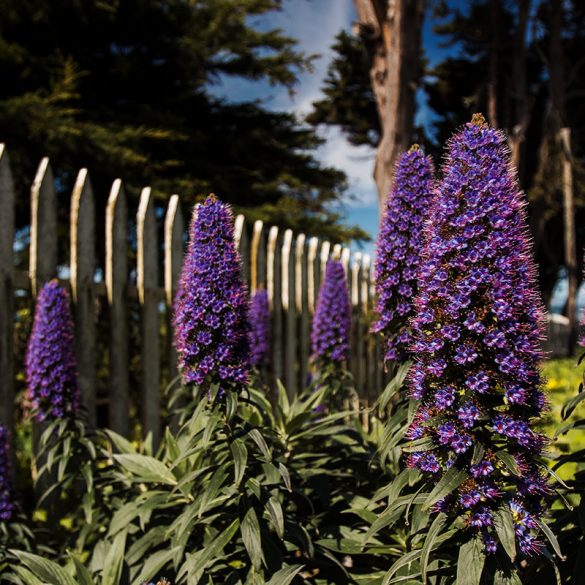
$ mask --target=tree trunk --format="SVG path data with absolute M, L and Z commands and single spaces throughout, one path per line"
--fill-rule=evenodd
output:
M 410 145 L 413 135 L 416 91 L 420 76 L 420 40 L 424 9 L 424 0 L 354 0 L 358 17 L 358 31 L 364 42 L 370 56 L 370 76 L 372 88 L 376 100 L 382 133 L 375 162 L 374 177 L 378 192 L 379 209 L 382 210 L 391 185 L 395 161 L 400 152 L 406 150 Z
M 549 57 L 548 61 L 550 109 L 550 131 L 555 140 L 559 141 L 561 148 L 561 165 L 562 169 L 561 186 L 563 200 L 564 224 L 564 261 L 567 272 L 568 286 L 568 296 L 565 310 L 569 323 L 569 331 L 567 353 L 568 357 L 574 353 L 578 327 L 576 311 L 576 297 L 579 280 L 576 245 L 575 220 L 575 208 L 573 188 L 571 145 L 570 144 L 570 129 L 564 127 L 565 119 L 565 90 L 564 59 L 561 33 L 563 22 L 563 0 L 551 0 L 550 9 L 550 34 Z
M 491 0 L 490 4 L 491 8 L 491 41 L 489 51 L 488 81 L 487 96 L 487 112 L 489 123 L 495 127 L 499 127 L 498 110 L 498 89 L 499 85 L 498 81 L 499 77 L 499 55 L 501 42 L 500 37 L 500 31 L 501 11 L 500 0 Z
M 509 139 L 512 163 L 517 170 L 520 183 L 523 184 L 524 169 L 523 148 L 526 130 L 529 124 L 531 115 L 531 105 L 528 98 L 526 74 L 526 33 L 530 14 L 531 0 L 520 0 L 518 8 L 518 26 L 516 32 L 513 61 L 512 97 L 513 109 L 513 125 L 511 129 Z
M 559 139 L 562 150 L 562 184 L 563 198 L 565 263 L 567 271 L 568 285 L 568 294 L 566 306 L 566 311 L 569 322 L 569 332 L 567 354 L 573 356 L 578 335 L 578 326 L 576 301 L 578 285 L 578 268 L 576 242 L 575 219 L 575 208 L 572 165 L 571 130 L 565 127 L 559 130 Z

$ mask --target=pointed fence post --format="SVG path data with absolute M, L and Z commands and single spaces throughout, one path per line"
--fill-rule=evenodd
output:
M 32 293 L 35 297 L 44 283 L 56 276 L 57 264 L 57 200 L 54 185 L 54 179 L 49 160 L 46 156 L 40 163 L 31 188 L 31 229 L 29 259 L 29 273 Z
M 314 313 L 317 298 L 319 290 L 319 282 L 317 260 L 317 256 L 319 244 L 319 239 L 316 237 L 312 237 L 309 241 L 307 261 L 308 273 L 308 289 L 309 309 L 311 313 Z
M 269 231 L 267 249 L 267 290 L 269 302 L 272 312 L 272 323 L 273 327 L 272 344 L 272 370 L 275 379 L 283 380 L 283 326 L 282 303 L 282 277 L 281 254 L 276 253 L 279 242 L 279 228 L 276 226 L 272 226 Z
M 164 233 L 164 278 L 167 326 L 168 383 L 170 383 L 178 376 L 177 357 L 174 345 L 174 335 L 172 323 L 172 316 L 177 286 L 183 260 L 183 241 L 184 225 L 179 196 L 175 194 L 170 197 L 165 218 Z
M 250 291 L 252 295 L 260 288 L 265 288 L 266 270 L 266 253 L 263 242 L 263 222 L 257 219 L 254 224 L 252 238 L 250 254 Z
M 242 278 L 250 290 L 250 260 L 248 236 L 246 226 L 245 216 L 240 214 L 235 218 L 234 227 L 234 241 L 236 248 L 239 252 L 240 256 Z
M 370 420 L 369 409 L 374 398 L 374 371 L 372 338 L 367 331 L 368 323 L 371 279 L 370 275 L 371 259 L 368 254 L 364 254 L 363 259 L 363 265 L 361 285 L 362 289 L 361 295 L 362 307 L 362 342 L 363 354 L 362 361 L 363 365 L 362 374 L 362 380 L 364 401 L 366 409 L 363 414 L 363 421 L 364 427 L 368 432 L 370 425 Z
M 352 349 L 351 369 L 355 381 L 356 389 L 360 399 L 363 394 L 363 388 L 361 387 L 362 375 L 362 347 L 361 304 L 362 286 L 361 288 L 362 265 L 362 252 L 355 252 L 352 266 L 351 283 L 352 325 L 351 345 Z M 356 410 L 359 411 L 359 400 L 356 406 Z
M 130 437 L 130 420 L 129 383 L 127 291 L 128 275 L 128 237 L 127 204 L 121 180 L 116 178 L 112 186 L 107 203 L 106 212 L 106 267 L 105 274 L 106 292 L 109 311 L 109 364 L 110 376 L 109 399 L 109 424 L 115 432 L 125 437 Z
M 15 199 L 14 186 L 7 152 L 4 144 L 0 144 L 0 421 L 11 437 L 14 429 L 14 353 L 13 349 L 14 291 L 14 263 L 13 252 L 15 217 Z M 13 450 L 13 441 L 10 448 Z
M 310 343 L 310 319 L 309 310 L 308 279 L 306 245 L 306 235 L 301 233 L 297 236 L 295 254 L 295 279 L 296 283 L 295 294 L 296 311 L 299 316 L 298 330 L 299 334 L 299 387 L 301 391 L 306 387 L 308 379 L 309 367 Z
M 282 303 L 285 314 L 285 339 L 284 356 L 285 360 L 284 371 L 284 378 L 287 391 L 289 398 L 294 398 L 298 391 L 297 378 L 296 374 L 297 368 L 297 325 L 295 295 L 295 250 L 293 247 L 293 233 L 291 229 L 287 229 L 284 234 L 281 253 L 282 277 Z
M 74 187 L 71 199 L 70 230 L 70 279 L 72 299 L 74 305 L 76 340 L 76 350 L 78 366 L 78 377 L 82 404 L 87 411 L 90 424 L 95 425 L 96 421 L 96 312 L 94 292 L 95 257 L 95 213 L 93 193 L 87 169 L 80 169 Z
M 137 239 L 138 243 L 137 256 L 137 285 L 139 302 L 142 312 L 142 391 L 141 402 L 143 434 L 152 433 L 153 444 L 154 450 L 159 446 L 161 429 L 160 412 L 161 395 L 160 386 L 160 358 L 158 292 L 158 245 L 155 206 L 150 187 L 146 187 L 142 191 L 137 216 Z

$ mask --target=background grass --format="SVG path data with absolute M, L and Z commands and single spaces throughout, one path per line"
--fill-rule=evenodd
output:
M 544 432 L 551 440 L 550 450 L 557 454 L 565 454 L 585 448 L 585 429 L 575 429 L 555 439 L 553 437 L 558 428 L 568 422 L 585 418 L 585 402 L 579 404 L 567 421 L 563 421 L 561 417 L 561 410 L 564 403 L 578 393 L 585 368 L 585 364 L 577 365 L 577 357 L 573 358 L 552 359 L 545 362 L 542 369 L 546 382 L 546 388 L 550 404 L 550 410 L 544 420 Z M 562 467 L 559 474 L 562 479 L 568 479 L 573 476 L 577 468 L 577 464 L 567 464 Z

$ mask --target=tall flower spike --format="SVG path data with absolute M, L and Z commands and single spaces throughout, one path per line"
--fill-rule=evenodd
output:
M 230 208 L 211 194 L 194 212 L 190 230 L 190 240 L 181 276 L 174 317 L 175 333 L 175 343 L 179 358 L 179 365 L 185 382 L 207 387 L 217 383 L 222 390 L 246 383 L 249 369 L 248 340 L 248 300 L 246 288 L 241 278 L 240 258 L 233 241 L 233 219 Z
M 351 322 L 351 311 L 347 283 L 343 266 L 339 261 L 331 260 L 327 263 L 324 279 L 319 292 L 312 325 L 311 338 L 313 355 L 314 359 L 321 359 L 325 361 L 342 362 L 348 359 L 350 348 L 349 338 Z
M 55 279 L 43 286 L 38 296 L 32 333 L 29 339 L 26 357 L 26 372 L 29 397 L 32 403 L 34 414 L 38 421 L 56 419 L 75 415 L 79 407 L 80 400 L 77 376 L 77 369 L 74 346 L 74 329 L 70 311 L 68 294 Z
M 249 317 L 250 327 L 249 337 L 251 364 L 257 368 L 269 366 L 270 360 L 271 334 L 271 319 L 267 291 L 264 289 L 259 289 L 254 294 L 251 301 Z
M 407 357 L 411 336 L 408 323 L 413 311 L 413 302 L 417 292 L 418 272 L 423 241 L 423 220 L 430 203 L 433 185 L 433 166 L 431 158 L 425 155 L 418 145 L 414 145 L 411 149 L 400 156 L 396 165 L 392 190 L 388 197 L 378 236 L 375 271 L 377 302 L 376 308 L 377 318 L 371 331 L 383 333 L 385 344 L 385 361 L 403 360 Z
M 0 423 L 0 522 L 8 522 L 12 517 L 15 510 L 14 496 L 14 492 L 11 473 L 8 439 L 8 435 L 6 430 Z
M 415 307 L 413 355 L 415 360 L 410 379 L 411 397 L 422 401 L 407 434 L 412 439 L 429 438 L 432 448 L 410 454 L 407 463 L 439 480 L 453 467 L 465 473 L 467 478 L 436 507 L 454 517 L 463 517 L 468 527 L 482 534 L 487 552 L 494 552 L 498 537 L 494 527 L 494 513 L 499 507 L 511 515 L 520 552 L 528 555 L 543 546 L 535 536 L 536 519 L 542 514 L 542 498 L 550 491 L 538 461 L 546 441 L 533 427 L 546 405 L 539 370 L 543 312 L 536 291 L 535 267 L 530 252 L 524 196 L 519 190 L 503 133 L 488 127 L 482 117 L 476 116 L 449 141 L 447 159 L 429 218 L 425 225 L 426 245 L 421 266 L 421 281 Z

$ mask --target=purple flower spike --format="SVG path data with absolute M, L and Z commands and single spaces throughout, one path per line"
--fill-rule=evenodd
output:
M 411 338 L 408 322 L 413 313 L 413 303 L 417 290 L 417 279 L 423 235 L 423 220 L 431 200 L 433 184 L 433 165 L 430 157 L 424 155 L 418 145 L 414 145 L 408 152 L 403 153 L 397 161 L 392 190 L 388 197 L 385 211 L 381 222 L 376 254 L 375 275 L 378 301 L 376 307 L 377 319 L 371 330 L 381 332 L 385 339 L 385 361 L 402 360 L 407 357 Z
M 264 288 L 256 291 L 252 298 L 250 308 L 249 318 L 250 326 L 249 338 L 251 362 L 256 368 L 267 367 L 270 363 L 271 331 L 271 318 L 267 292 Z
M 321 359 L 325 361 L 342 362 L 348 359 L 350 347 L 349 338 L 351 322 L 351 312 L 347 282 L 342 264 L 338 261 L 331 260 L 327 263 L 325 276 L 320 289 L 312 325 L 311 338 L 313 355 L 314 359 Z
M 240 258 L 233 241 L 233 219 L 230 208 L 211 194 L 194 212 L 190 230 L 190 240 L 182 271 L 174 316 L 175 343 L 179 359 L 179 365 L 184 381 L 208 388 L 212 384 L 218 384 L 221 390 L 247 383 L 249 364 L 248 341 L 248 302 L 247 291 L 241 277 Z
M 494 552 L 499 541 L 493 525 L 494 514 L 499 506 L 508 506 L 515 522 L 523 522 L 517 532 L 519 549 L 527 554 L 539 550 L 539 541 L 534 539 L 535 526 L 525 519 L 541 516 L 543 509 L 542 497 L 550 490 L 538 462 L 546 440 L 534 429 L 545 404 L 539 368 L 543 313 L 536 292 L 535 266 L 530 254 L 524 196 L 519 190 L 509 159 L 505 135 L 487 126 L 482 116 L 476 116 L 450 140 L 442 181 L 437 189 L 429 219 L 425 224 L 425 245 L 421 266 L 419 291 L 415 304 L 415 317 L 412 321 L 414 364 L 410 378 L 410 394 L 421 402 L 418 410 L 430 421 L 418 429 L 417 438 L 431 439 L 432 449 L 409 455 L 407 464 L 429 474 L 423 459 L 433 455 L 440 464 L 440 470 L 431 472 L 432 481 L 440 481 L 451 466 L 469 475 L 443 507 L 448 514 L 465 518 L 468 528 L 481 533 L 488 552 Z M 498 455 L 503 452 L 512 457 L 522 473 L 514 475 Z
M 77 376 L 77 369 L 74 345 L 74 331 L 67 292 L 60 286 L 57 280 L 53 280 L 43 286 L 38 296 L 32 333 L 29 339 L 26 356 L 26 375 L 29 395 L 35 416 L 38 421 L 58 419 L 69 416 L 74 416 L 78 410 L 80 399 Z
M 4 427 L 0 423 L 0 522 L 5 522 L 10 521 L 15 510 L 14 496 L 14 492 L 12 480 L 8 442 L 8 435 Z

